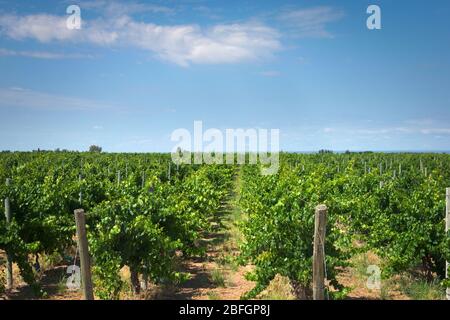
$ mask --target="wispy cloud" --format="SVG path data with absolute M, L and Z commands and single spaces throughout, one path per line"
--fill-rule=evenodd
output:
M 317 7 L 305 8 L 303 9 L 285 10 L 280 14 L 278 15 L 278 19 L 290 29 L 290 34 L 297 37 L 315 37 L 324 38 L 333 36 L 331 32 L 327 30 L 327 25 L 337 21 L 344 17 L 343 11 L 329 6 L 321 6 Z
M 441 127 L 435 128 L 431 128 L 424 126 L 405 126 L 403 127 L 396 127 L 362 128 L 323 128 L 321 131 L 326 134 L 347 134 L 352 135 L 375 136 L 386 136 L 392 134 L 413 134 L 436 135 L 450 135 L 450 128 Z
M 258 74 L 265 77 L 277 77 L 281 76 L 281 72 L 274 70 L 270 70 L 268 71 L 263 71 Z
M 450 135 L 450 128 L 426 128 L 420 130 L 421 133 L 429 135 L 430 134 L 446 135 Z
M 99 102 L 81 98 L 50 94 L 16 87 L 11 88 L 0 88 L 0 108 L 9 108 L 13 107 L 37 109 L 42 110 L 63 110 L 78 111 L 87 110 L 110 109 L 114 108 L 114 106 Z
M 124 37 L 130 43 L 136 46 L 153 52 L 161 58 L 185 66 L 191 63 L 204 64 L 229 63 L 236 63 L 244 61 L 253 61 L 270 57 L 274 51 L 280 49 L 281 45 L 278 39 L 278 34 L 275 30 L 260 24 L 254 23 L 223 25 L 216 25 L 211 28 L 203 29 L 195 25 L 173 26 L 160 26 L 130 21 L 123 30 Z
M 272 56 L 275 51 L 281 49 L 280 36 L 276 30 L 263 24 L 254 22 L 230 24 L 218 24 L 212 27 L 204 28 L 194 24 L 180 25 L 159 25 L 151 23 L 138 22 L 131 17 L 124 15 L 110 20 L 102 18 L 88 21 L 84 20 L 81 30 L 70 30 L 66 28 L 66 17 L 42 14 L 24 16 L 10 15 L 0 15 L 0 33 L 14 40 L 33 39 L 43 43 L 56 42 L 89 43 L 101 46 L 132 46 L 150 52 L 161 59 L 185 66 L 192 64 L 212 64 L 235 63 L 264 59 Z
M 164 112 L 171 113 L 175 113 L 178 111 L 174 108 L 163 108 L 162 111 Z
M 428 118 L 422 118 L 418 119 L 410 119 L 405 121 L 406 124 L 417 126 L 429 126 L 434 124 L 434 122 L 432 119 Z
M 92 59 L 96 57 L 94 55 L 74 53 L 58 53 L 42 51 L 19 51 L 11 50 L 3 48 L 0 48 L 0 56 L 16 56 L 33 58 L 42 59 L 85 59 L 83 58 Z
M 67 28 L 66 21 L 67 17 L 44 14 L 36 14 L 21 16 L 10 14 L 0 15 L 0 34 L 3 34 L 14 40 L 34 39 L 42 43 L 48 43 L 54 41 L 89 42 L 101 45 L 109 45 L 115 43 L 118 37 L 116 32 L 107 27 L 108 23 L 103 20 L 96 20 L 89 22 L 83 20 L 82 26 L 84 30 L 72 30 Z
M 135 147 L 142 148 L 147 148 L 151 147 L 155 144 L 155 140 L 152 139 L 148 137 L 142 136 L 131 136 L 130 138 L 120 142 L 115 145 L 115 149 L 116 148 L 120 150 L 131 148 L 132 151 Z M 147 149 L 143 149 L 147 151 L 149 150 Z
M 86 0 L 84 1 L 79 1 L 78 4 L 82 9 L 92 9 L 100 11 L 110 16 L 132 15 L 138 13 L 172 14 L 175 12 L 175 9 L 166 6 L 154 4 L 145 3 L 141 3 L 133 1 L 122 2 L 115 0 Z
M 401 127 L 387 127 L 389 128 L 385 128 L 361 129 L 357 129 L 353 131 L 355 134 L 372 135 L 380 135 L 394 133 L 413 133 L 415 130 L 413 128 Z

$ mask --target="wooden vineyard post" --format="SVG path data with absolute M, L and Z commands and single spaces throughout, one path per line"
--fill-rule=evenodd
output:
M 78 209 L 74 211 L 76 224 L 76 228 L 78 244 L 78 248 L 80 257 L 81 277 L 83 293 L 84 300 L 94 300 L 93 292 L 93 288 L 91 276 L 90 258 L 89 255 L 85 223 L 85 213 L 83 209 Z
M 447 188 L 446 191 L 446 227 L 445 229 L 447 234 L 450 229 L 450 188 Z M 450 262 L 448 261 L 446 261 L 446 279 L 449 279 L 449 274 L 448 270 L 450 266 Z M 446 290 L 446 299 L 449 300 L 450 300 L 450 287 L 447 287 Z
M 168 169 L 168 179 L 170 182 L 171 178 L 171 163 L 169 160 Z
M 82 204 L 82 200 L 83 198 L 82 193 L 82 189 L 80 186 L 79 199 L 79 203 L 81 207 Z M 79 178 L 80 185 L 82 182 L 82 176 L 80 173 Z
M 7 252 L 6 263 L 7 266 L 6 271 L 6 288 L 7 290 L 11 290 L 13 286 L 13 275 L 12 260 L 10 255 L 11 254 Z M 12 216 L 11 211 L 10 201 L 9 197 L 6 197 L 4 201 L 5 211 L 5 215 L 7 224 L 10 224 Z M 10 185 L 10 179 L 8 178 L 7 177 L 6 182 L 7 189 L 9 189 Z
M 327 207 L 324 205 L 320 205 L 316 207 L 315 214 L 315 229 L 314 236 L 313 259 L 313 300 L 324 300 L 325 288 L 325 235 L 326 231 Z

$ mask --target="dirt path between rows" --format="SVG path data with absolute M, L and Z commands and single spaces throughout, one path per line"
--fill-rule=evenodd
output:
M 208 233 L 201 240 L 206 246 L 206 257 L 188 259 L 182 264 L 184 272 L 188 272 L 191 276 L 190 279 L 174 289 L 172 293 L 163 294 L 159 297 L 165 299 L 196 300 L 239 300 L 243 294 L 247 292 L 253 288 L 254 283 L 245 279 L 245 274 L 253 268 L 250 266 L 237 266 L 236 259 L 239 253 L 239 242 L 242 238 L 238 228 L 237 223 L 243 218 L 238 204 L 240 189 L 240 172 L 238 172 L 234 178 L 233 188 L 223 203 L 221 208 L 211 221 L 212 227 L 212 232 Z

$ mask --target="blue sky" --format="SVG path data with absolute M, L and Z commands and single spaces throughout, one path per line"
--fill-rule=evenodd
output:
M 280 148 L 287 151 L 310 151 L 324 148 L 336 150 L 450 150 L 450 4 L 447 0 L 425 1 L 231 1 L 115 1 L 97 0 L 75 1 L 0 1 L 0 150 L 21 150 L 62 148 L 84 150 L 96 143 L 108 151 L 143 152 L 170 151 L 175 143 L 170 140 L 171 133 L 178 128 L 193 130 L 193 120 L 202 120 L 205 128 L 255 128 L 280 129 Z M 66 29 L 66 8 L 72 4 L 81 6 L 82 30 Z M 367 8 L 371 4 L 380 5 L 382 17 L 382 30 L 370 30 L 366 28 Z

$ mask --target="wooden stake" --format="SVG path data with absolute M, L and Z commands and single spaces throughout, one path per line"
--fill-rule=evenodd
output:
M 168 171 L 168 179 L 170 182 L 171 178 L 171 162 L 169 162 Z
M 82 205 L 82 190 L 80 185 L 79 200 L 79 204 Z M 81 185 L 82 180 L 82 176 L 80 173 L 79 177 L 79 181 Z
M 6 261 L 7 268 L 6 269 L 6 288 L 7 290 L 11 290 L 13 286 L 13 272 L 11 254 L 10 252 L 7 252 Z M 10 201 L 9 197 L 6 197 L 4 201 L 6 221 L 8 225 L 10 224 L 12 217 L 10 202 Z M 9 190 L 10 184 L 10 180 L 8 177 L 6 180 L 6 185 L 8 190 Z
M 85 219 L 85 213 L 83 209 L 78 209 L 74 211 L 76 224 L 76 228 L 78 244 L 78 248 L 80 257 L 81 277 L 83 293 L 84 300 L 94 300 L 92 280 L 91 279 L 91 272 L 90 259 L 89 255 L 87 238 L 86 234 Z
M 325 248 L 324 250 L 325 244 L 326 223 L 327 215 L 327 207 L 324 205 L 320 205 L 316 207 L 315 214 L 315 231 L 314 236 L 313 259 L 313 300 L 324 300 L 325 282 Z
M 445 231 L 446 229 L 446 236 L 450 228 L 450 188 L 447 188 L 446 191 L 446 226 Z M 448 261 L 446 261 L 446 279 L 450 278 L 449 277 L 449 273 L 448 270 L 450 267 L 450 262 Z M 446 292 L 446 299 L 449 300 L 450 300 L 450 287 L 447 287 Z

